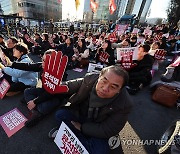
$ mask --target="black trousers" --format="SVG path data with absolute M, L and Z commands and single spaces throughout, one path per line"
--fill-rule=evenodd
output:
M 22 92 L 27 88 L 32 87 L 28 85 L 23 84 L 25 83 L 20 82 L 14 83 L 16 82 L 12 82 L 11 84 L 10 82 L 10 90 L 9 88 L 8 92 L 15 92 L 22 91 Z

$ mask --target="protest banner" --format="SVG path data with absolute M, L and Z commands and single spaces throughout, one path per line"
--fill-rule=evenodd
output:
M 23 127 L 24 127 L 24 124 L 27 120 L 25 116 L 16 108 L 12 110 L 5 114 L 0 117 L 0 123 L 2 127 L 6 133 L 8 137 L 10 137 L 18 131 Z
M 139 33 L 140 30 L 137 28 L 133 28 L 132 34 L 136 34 Z
M 137 45 L 139 45 L 144 44 L 145 40 L 145 38 L 137 38 L 136 46 Z
M 117 26 L 116 24 L 115 30 L 118 35 L 119 36 L 123 34 L 124 34 L 124 33 L 128 26 L 127 24 L 123 25 L 122 24 L 118 24 Z
M 89 63 L 88 70 L 86 71 L 90 73 L 93 72 L 100 72 L 103 68 L 104 66 L 100 64 Z
M 68 87 L 65 85 L 61 85 L 61 83 L 65 70 L 67 64 L 68 58 L 67 56 L 63 56 L 62 52 L 60 51 L 56 52 L 52 52 L 52 54 L 50 55 L 46 55 L 45 66 L 43 72 L 42 78 L 42 82 L 44 89 L 48 92 L 52 94 L 59 93 L 67 92 L 68 91 Z
M 130 48 L 117 48 L 117 62 L 118 60 L 121 64 L 123 68 L 124 67 L 126 69 L 130 69 L 135 66 L 137 65 L 135 64 L 133 64 L 133 60 L 137 60 L 138 54 L 138 49 L 137 47 L 134 47 Z
M 62 123 L 54 140 L 54 141 L 63 154 L 89 154 L 88 152 L 76 136 L 64 122 L 62 122 Z
M 138 48 L 136 47 L 133 47 L 129 48 L 117 48 L 117 60 L 120 61 L 123 59 L 121 58 L 129 55 L 132 55 L 132 60 L 137 60 L 138 54 Z
M 0 84 L 0 99 L 4 99 L 3 98 L 9 89 L 10 87 L 10 85 L 6 79 L 3 79 L 1 83 Z

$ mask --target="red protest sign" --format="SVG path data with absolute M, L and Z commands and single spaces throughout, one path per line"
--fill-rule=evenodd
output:
M 9 137 L 10 137 L 18 131 L 24 126 L 24 124 L 27 120 L 23 114 L 16 108 L 12 110 L 5 114 L 0 117 L 0 123 L 4 130 L 8 136 Z
M 123 34 L 124 34 L 124 33 L 128 26 L 127 24 L 125 25 L 118 24 L 117 26 L 116 24 L 115 30 L 118 35 L 119 36 Z
M 115 31 L 108 36 L 108 41 L 109 39 L 111 43 L 114 43 L 118 41 L 116 40 L 118 40 L 116 36 L 116 32 Z
M 167 52 L 163 49 L 156 49 L 156 51 L 154 55 L 154 58 L 157 60 L 163 60 L 166 53 Z
M 65 85 L 61 85 L 61 83 L 66 67 L 68 59 L 68 57 L 67 56 L 63 56 L 61 51 L 57 52 L 52 52 L 52 54 L 50 55 L 46 55 L 45 64 L 44 71 L 43 69 L 42 81 L 44 89 L 48 92 L 52 94 L 59 93 L 67 92 L 68 91 L 68 87 Z
M 110 55 L 106 52 L 100 52 L 99 59 L 99 61 L 103 62 L 103 63 L 107 61 Z
M 4 80 L 0 83 L 0 99 L 4 99 L 3 98 L 9 89 L 10 87 L 10 85 L 6 79 L 2 79 Z
M 137 65 L 135 64 L 133 64 L 133 60 L 136 60 L 137 59 L 138 49 L 138 48 L 133 47 L 131 48 L 117 48 L 117 60 L 119 61 L 123 68 L 125 68 L 127 70 L 132 68 Z
M 137 65 L 135 64 L 133 64 L 133 59 L 132 61 L 133 57 L 133 53 L 132 53 L 128 52 L 130 53 L 125 53 L 122 58 L 121 63 L 122 67 L 127 70 L 132 68 Z

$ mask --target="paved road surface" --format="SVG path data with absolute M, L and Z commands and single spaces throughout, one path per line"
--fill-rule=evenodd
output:
M 156 147 L 154 144 L 148 145 L 131 145 L 132 139 L 139 141 L 159 140 L 160 137 L 165 130 L 172 121 L 179 117 L 180 111 L 175 108 L 168 108 L 157 104 L 151 101 L 151 97 L 149 87 L 146 87 L 140 92 L 136 95 L 132 97 L 134 101 L 134 106 L 133 110 L 130 115 L 128 122 L 120 134 L 121 134 L 122 144 L 125 154 L 156 154 Z M 24 127 L 10 138 L 8 138 L 1 126 L 0 129 L 0 154 L 60 154 L 58 148 L 52 140 L 48 139 L 47 135 L 50 129 L 56 125 L 56 122 L 54 118 L 54 113 L 53 113 L 43 119 L 40 123 L 32 128 L 28 128 Z M 0 100 L 0 116 L 11 110 L 17 108 L 27 117 L 27 107 L 21 104 L 19 100 L 23 97 L 23 94 L 19 94 L 19 95 L 11 97 L 6 97 L 2 100 Z M 68 74 L 69 74 L 68 78 L 70 79 L 82 76 L 86 73 L 84 71 L 80 73 L 72 71 L 69 71 Z M 160 74 L 164 72 L 163 69 L 156 73 L 153 80 L 157 80 Z

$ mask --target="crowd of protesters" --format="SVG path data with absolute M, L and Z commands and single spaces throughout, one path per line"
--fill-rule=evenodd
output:
M 153 65 L 157 62 L 156 53 L 156 49 L 163 49 L 164 51 L 163 58 L 159 60 L 161 61 L 167 57 L 165 56 L 177 56 L 180 49 L 180 33 L 178 27 L 170 28 L 164 24 L 147 28 L 153 32 L 150 34 L 143 33 L 145 29 L 141 28 L 138 33 L 133 33 L 126 29 L 123 34 L 118 35 L 115 30 L 113 31 L 111 24 L 108 30 L 94 33 L 81 31 L 60 32 L 56 33 L 51 32 L 51 34 L 45 33 L 41 35 L 35 32 L 34 36 L 30 36 L 26 30 L 18 31 L 18 39 L 15 37 L 10 37 L 5 43 L 3 35 L 0 35 L 1 59 L 0 68 L 4 75 L 0 79 L 1 82 L 5 78 L 10 84 L 10 88 L 6 94 L 6 96 L 13 96 L 24 91 L 24 99 L 20 101 L 27 105 L 28 109 L 32 111 L 33 115 L 25 124 L 25 126 L 30 127 L 34 126 L 42 118 L 64 103 L 62 100 L 69 98 L 72 92 L 69 92 L 65 95 L 51 96 L 43 87 L 39 88 L 35 88 L 38 80 L 38 72 L 42 73 L 44 67 L 44 63 L 47 54 L 50 55 L 55 51 L 57 52 L 62 51 L 62 53 L 68 57 L 68 63 L 66 69 L 67 70 L 73 69 L 78 67 L 83 69 L 88 67 L 90 62 L 103 65 L 104 67 L 108 69 L 101 73 L 97 81 L 97 77 L 87 76 L 83 79 L 85 80 L 94 81 L 90 85 L 93 91 L 84 91 L 89 92 L 91 97 L 84 97 L 80 100 L 81 96 L 79 96 L 79 101 L 90 101 L 90 104 L 79 105 L 79 110 L 85 117 L 97 113 L 99 108 L 103 108 L 101 103 L 97 106 L 92 103 L 91 99 L 102 102 L 102 98 L 108 98 L 104 106 L 109 106 L 108 101 L 118 95 L 118 99 L 127 105 L 120 109 L 123 118 L 119 121 L 113 117 L 109 118 L 108 125 L 112 125 L 116 131 L 108 130 L 110 127 L 105 125 L 104 128 L 107 132 L 102 133 L 100 128 L 91 124 L 84 124 L 79 128 L 79 123 L 73 123 L 74 127 L 81 130 L 83 134 L 95 137 L 90 141 L 93 145 L 93 141 L 97 143 L 94 138 L 100 138 L 99 142 L 94 148 L 98 145 L 102 147 L 107 151 L 107 138 L 114 135 L 124 127 L 126 120 L 131 108 L 129 94 L 136 94 L 140 90 L 145 86 L 149 85 L 153 77 Z M 118 80 L 119 85 L 115 84 L 115 86 L 110 87 L 112 91 L 114 90 L 117 92 L 109 96 L 105 97 L 102 92 L 96 92 L 100 98 L 93 94 L 94 85 L 96 82 L 98 90 L 98 85 L 106 85 L 112 74 L 112 82 L 113 80 L 113 72 L 117 66 L 120 67 L 121 75 L 123 82 Z M 138 49 L 137 59 L 132 61 L 128 69 L 123 66 L 122 61 L 117 60 L 117 48 L 129 48 L 132 47 L 137 47 Z M 63 109 L 57 113 L 56 117 L 59 123 L 64 120 L 61 116 L 66 115 L 65 121 L 69 114 L 73 117 L 70 112 Z M 28 56 L 29 53 L 36 55 L 42 58 L 42 62 L 34 64 Z M 77 84 L 88 84 L 83 81 L 77 81 L 77 83 L 73 82 L 68 82 L 67 85 L 69 86 L 73 85 L 75 89 L 79 92 L 79 88 Z M 101 124 L 103 120 L 98 117 L 92 117 L 92 115 L 89 120 L 97 124 Z M 65 73 L 63 81 L 66 81 L 67 74 Z M 111 123 L 120 123 L 118 127 Z M 94 151 L 87 146 L 85 147 L 94 153 Z M 121 87 L 123 92 L 119 94 Z M 126 83 L 127 78 L 129 78 L 129 82 Z M 83 122 L 87 120 L 80 118 Z M 113 42 L 111 38 L 113 32 Z M 106 120 L 107 116 L 102 118 Z M 83 109 L 89 110 L 84 112 Z M 115 132 L 111 134 L 109 131 Z M 99 113 L 103 112 L 101 109 Z M 100 81 L 101 78 L 104 81 Z M 126 93 L 127 90 L 130 93 Z M 93 126 L 95 130 L 93 131 Z

